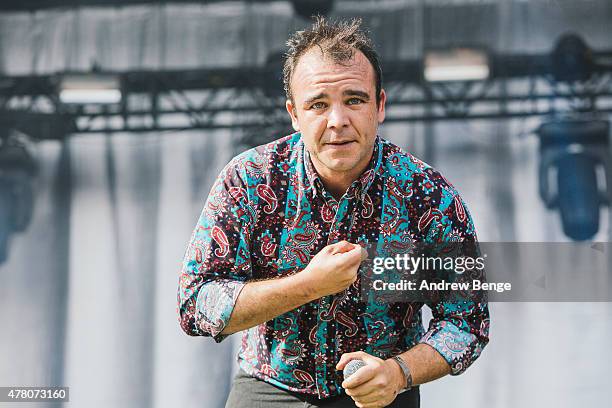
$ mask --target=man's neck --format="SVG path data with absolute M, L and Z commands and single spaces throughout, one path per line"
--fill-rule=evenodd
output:
M 347 176 L 341 176 L 337 175 L 327 177 L 319 173 L 322 182 L 326 190 L 338 201 L 339 201 L 344 194 L 357 177 Z
M 331 171 L 320 164 L 319 164 L 317 160 L 311 160 L 326 190 L 338 201 L 344 194 L 354 181 L 358 179 L 368 166 L 370 162 L 373 151 L 364 162 L 359 164 L 358 166 L 346 172 Z

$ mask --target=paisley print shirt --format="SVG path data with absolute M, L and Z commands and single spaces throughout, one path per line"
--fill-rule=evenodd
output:
M 187 248 L 179 278 L 178 307 L 180 325 L 187 334 L 194 336 L 212 336 L 218 343 L 225 338 L 221 333 L 228 321 L 241 290 L 247 282 L 284 276 L 300 271 L 326 245 L 343 240 L 364 245 L 375 245 L 379 254 L 390 253 L 390 248 L 410 242 L 475 241 L 476 235 L 472 221 L 465 205 L 452 185 L 439 173 L 423 162 L 378 136 L 369 166 L 338 202 L 326 191 L 312 164 L 299 132 L 247 151 L 234 158 L 222 171 L 213 186 Z M 421 303 L 402 302 L 382 304 L 364 301 L 359 295 L 360 278 L 346 290 L 306 304 L 243 332 L 238 361 L 242 369 L 252 375 L 282 388 L 324 398 L 341 394 L 342 373 L 334 369 L 342 353 L 361 350 L 381 358 L 388 358 L 403 352 L 420 342 L 429 344 L 445 358 L 455 375 L 461 373 L 477 358 L 488 341 L 489 315 L 487 304 L 466 302 L 429 304 L 433 317 L 426 332 L 421 319 Z

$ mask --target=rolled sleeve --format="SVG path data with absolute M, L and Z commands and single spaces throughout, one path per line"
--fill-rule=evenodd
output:
M 197 320 L 201 330 L 209 334 L 218 343 L 225 339 L 229 335 L 222 335 L 221 333 L 228 323 L 238 297 L 245 284 L 244 282 L 229 280 L 219 280 L 206 283 L 200 288 L 197 300 L 196 308 L 199 315 Z
M 451 375 L 461 374 L 478 358 L 489 341 L 489 331 L 490 319 L 488 306 L 487 302 L 463 301 L 453 302 L 440 302 L 428 304 L 432 311 L 433 318 L 425 335 L 421 338 L 420 343 L 428 344 L 441 354 L 451 368 Z M 452 188 L 449 195 L 443 201 L 444 205 L 440 209 L 443 216 L 434 228 L 437 232 L 436 237 L 437 242 L 477 242 L 476 233 L 471 216 L 464 202 Z M 476 244 L 476 255 L 479 257 L 480 251 Z
M 247 280 L 251 277 L 250 236 L 253 221 L 245 178 L 239 174 L 239 162 L 233 160 L 221 173 L 214 184 L 192 235 L 184 257 L 178 285 L 178 312 L 180 325 L 184 332 L 192 336 L 211 336 L 217 343 L 228 337 L 220 334 L 228 323 L 239 295 Z
M 488 309 L 486 304 L 480 303 L 465 302 L 465 304 L 441 303 L 434 306 L 433 311 L 434 317 L 430 323 L 429 329 L 419 342 L 432 346 L 444 358 L 451 368 L 451 375 L 458 375 L 465 371 L 480 355 L 483 349 L 488 342 Z

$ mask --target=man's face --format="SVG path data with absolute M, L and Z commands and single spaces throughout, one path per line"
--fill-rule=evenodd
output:
M 325 177 L 348 174 L 355 177 L 366 167 L 371 155 L 379 124 L 385 119 L 385 94 L 382 90 L 379 107 L 376 103 L 375 76 L 373 67 L 363 53 L 356 51 L 353 58 L 344 65 L 335 63 L 322 55 L 318 47 L 313 47 L 300 57 L 292 77 L 291 86 L 294 101 L 287 100 L 286 107 L 291 117 L 294 129 L 301 132 L 304 143 L 318 172 Z

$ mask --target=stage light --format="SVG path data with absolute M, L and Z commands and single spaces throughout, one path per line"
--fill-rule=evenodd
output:
M 309 19 L 313 16 L 317 15 L 326 16 L 330 13 L 333 8 L 334 4 L 334 0 L 292 0 L 292 4 L 294 11 L 297 15 L 306 19 Z
M 609 148 L 609 122 L 602 120 L 561 120 L 542 124 L 537 132 L 540 139 L 539 188 L 541 197 L 548 208 L 559 208 L 563 230 L 568 237 L 578 241 L 590 239 L 596 234 L 599 228 L 599 210 L 601 205 L 608 204 L 609 190 L 608 170 L 610 165 Z
M 424 61 L 424 77 L 426 81 L 431 82 L 459 81 L 478 80 L 484 80 L 488 78 L 490 73 L 488 54 L 484 50 L 465 48 L 456 48 L 445 50 L 432 50 L 426 51 Z
M 0 264 L 7 260 L 10 237 L 13 233 L 25 230 L 29 224 L 32 215 L 33 205 L 33 192 L 32 179 L 36 170 L 35 162 L 23 143 L 8 137 L 2 137 L 0 141 Z
M 551 70 L 554 78 L 558 81 L 576 81 L 589 79 L 592 75 L 594 63 L 592 52 L 583 39 L 576 34 L 572 33 L 562 35 L 556 43 L 551 56 Z
M 60 100 L 66 104 L 114 104 L 120 102 L 121 98 L 121 90 L 119 77 L 115 75 L 91 73 L 85 74 L 67 74 L 63 75 L 60 81 L 59 92 Z
M 283 79 L 284 51 L 274 51 L 269 54 L 267 58 L 264 72 L 262 78 L 263 83 L 261 85 L 265 95 L 270 98 L 277 98 L 285 95 Z

